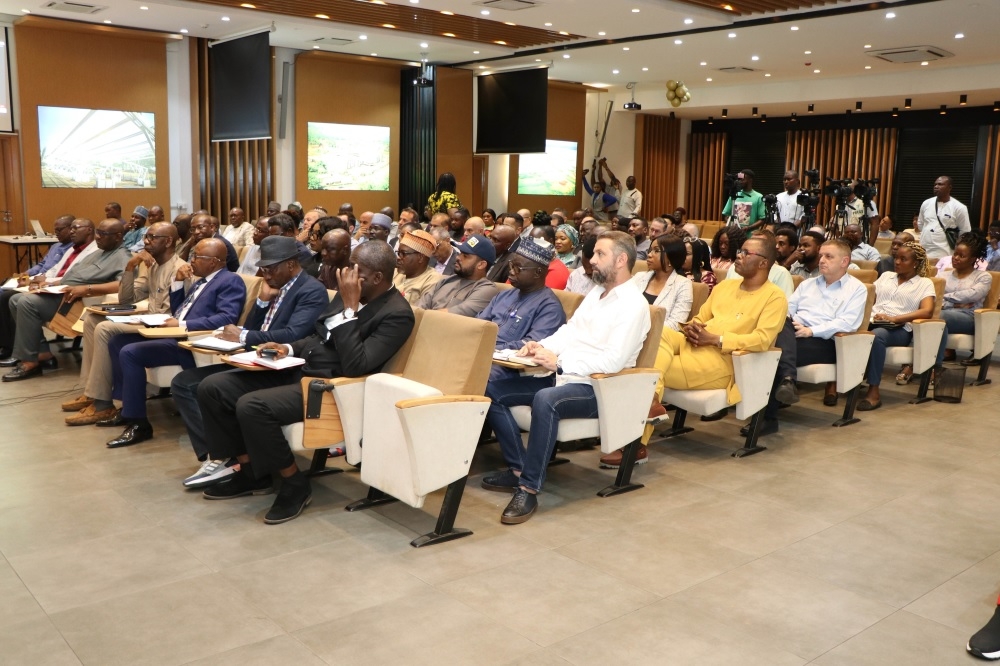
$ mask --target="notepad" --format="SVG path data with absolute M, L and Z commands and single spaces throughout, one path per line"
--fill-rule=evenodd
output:
M 517 350 L 496 350 L 493 354 L 493 359 L 527 366 L 538 366 L 536 362 L 529 358 L 517 355 Z
M 305 359 L 292 356 L 286 356 L 281 359 L 269 359 L 258 356 L 256 350 L 228 356 L 228 360 L 233 363 L 250 366 L 260 366 L 271 369 L 278 370 L 296 367 L 305 364 Z
M 242 343 L 229 341 L 211 335 L 193 339 L 189 338 L 189 342 L 196 347 L 225 352 L 229 352 L 241 349 L 245 346 Z

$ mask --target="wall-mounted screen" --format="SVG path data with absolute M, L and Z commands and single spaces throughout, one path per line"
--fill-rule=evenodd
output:
M 9 75 L 9 63 L 7 41 L 8 43 L 8 36 L 6 27 L 0 30 L 0 132 L 13 132 L 13 116 L 11 100 L 11 91 Z
M 156 188 L 156 179 L 154 113 L 38 106 L 38 115 L 42 184 L 45 188 Z
M 307 162 L 308 190 L 343 190 L 388 191 L 390 184 L 390 127 L 309 122 L 307 130 L 308 141 Z
M 577 142 L 552 140 L 546 140 L 546 153 L 527 153 L 519 155 L 518 180 L 517 192 L 521 195 L 575 196 L 577 192 Z

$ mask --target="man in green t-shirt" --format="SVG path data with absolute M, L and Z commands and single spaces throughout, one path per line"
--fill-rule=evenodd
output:
M 737 175 L 737 187 L 742 186 L 736 197 L 730 197 L 722 211 L 722 221 L 726 223 L 734 222 L 749 232 L 761 227 L 766 223 L 767 216 L 762 194 L 753 190 L 754 172 L 748 169 L 743 169 Z

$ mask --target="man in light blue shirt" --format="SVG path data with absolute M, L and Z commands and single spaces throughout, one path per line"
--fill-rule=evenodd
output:
M 797 366 L 836 363 L 835 334 L 843 332 L 854 332 L 861 326 L 867 298 L 867 288 L 862 282 L 847 273 L 851 260 L 851 246 L 846 240 L 832 239 L 823 243 L 819 255 L 820 275 L 802 282 L 789 300 L 787 320 L 775 343 L 783 351 L 760 434 L 771 434 L 778 431 L 777 412 L 780 404 L 791 404 L 799 400 L 795 384 Z M 828 383 L 824 399 L 824 405 L 833 406 L 837 401 L 836 384 Z
M 73 245 L 71 238 L 71 226 L 75 217 L 71 215 L 65 215 L 55 219 L 54 232 L 58 242 L 50 247 L 42 261 L 29 268 L 25 273 L 29 276 L 43 274 L 56 265 L 62 257 Z

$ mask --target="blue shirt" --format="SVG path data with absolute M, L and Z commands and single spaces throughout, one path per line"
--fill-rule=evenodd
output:
M 136 253 L 145 249 L 144 238 L 148 231 L 148 227 L 144 226 L 143 227 L 133 229 L 125 234 L 123 238 L 123 244 L 131 253 Z
M 56 265 L 67 251 L 73 247 L 73 242 L 69 242 L 62 244 L 58 244 L 52 245 L 42 260 L 42 261 L 28 269 L 27 275 L 32 276 L 38 275 L 44 273 Z
M 497 323 L 499 330 L 496 345 L 496 350 L 511 349 L 520 349 L 529 341 L 538 341 L 547 337 L 553 333 L 566 322 L 565 313 L 558 299 L 547 286 L 524 296 L 518 289 L 508 289 L 499 293 L 476 318 Z
M 794 321 L 810 328 L 816 338 L 829 339 L 839 332 L 854 332 L 861 326 L 867 298 L 867 288 L 861 281 L 846 273 L 841 279 L 828 286 L 823 275 L 803 281 L 795 291 L 789 301 L 788 308 L 789 317 Z

